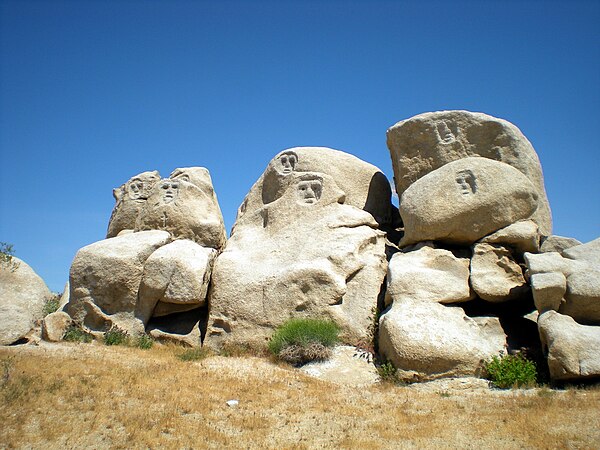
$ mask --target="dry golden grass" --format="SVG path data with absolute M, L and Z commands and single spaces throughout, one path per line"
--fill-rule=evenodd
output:
M 598 448 L 600 441 L 600 390 L 465 391 L 422 392 L 408 387 L 381 385 L 364 388 L 341 386 L 314 379 L 298 371 L 257 358 L 212 356 L 200 361 L 182 361 L 175 356 L 183 350 L 173 347 L 155 347 L 151 350 L 84 344 L 66 344 L 0 348 L 0 448 L 13 448 L 310 448 Z M 225 402 L 231 399 L 239 400 L 239 406 L 230 408 Z

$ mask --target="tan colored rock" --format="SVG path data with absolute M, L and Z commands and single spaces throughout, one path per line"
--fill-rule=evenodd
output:
M 563 251 L 569 248 L 574 246 L 581 245 L 581 242 L 573 238 L 559 236 L 555 235 L 551 235 L 543 239 L 540 249 L 541 252 L 557 252 L 562 254 Z
M 203 246 L 219 249 L 223 246 L 226 240 L 226 235 L 222 215 L 220 209 L 208 170 L 201 167 L 193 167 L 176 169 L 169 178 L 161 180 L 155 184 L 137 219 L 135 231 L 154 230 L 166 230 L 176 239 L 189 239 Z
M 571 247 L 562 251 L 562 256 L 569 259 L 584 262 L 596 266 L 600 266 L 600 237 L 587 243 Z
M 473 255 L 471 261 L 471 270 L 470 279 L 471 285 L 478 296 L 484 300 L 492 302 L 502 302 L 516 299 L 524 296 L 529 292 L 529 288 L 524 278 L 521 268 L 516 262 L 510 250 L 502 246 L 493 244 L 480 243 L 473 245 Z
M 578 380 L 600 376 L 600 327 L 581 325 L 570 317 L 553 311 L 547 311 L 539 316 L 538 323 L 541 341 L 548 353 L 548 363 L 551 379 L 556 380 Z
M 47 341 L 52 342 L 58 342 L 62 340 L 69 326 L 71 325 L 72 321 L 71 317 L 65 311 L 57 311 L 44 317 L 42 324 L 42 338 Z
M 550 310 L 558 311 L 561 306 L 567 287 L 566 277 L 560 272 L 551 272 L 549 273 L 541 273 L 533 274 L 530 278 L 530 282 L 537 311 L 542 312 Z
M 235 231 L 215 263 L 209 296 L 210 315 L 206 340 L 210 346 L 218 347 L 226 342 L 264 345 L 275 328 L 291 318 L 320 318 L 334 320 L 342 327 L 345 337 L 351 340 L 360 340 L 366 337 L 387 267 L 384 237 L 372 215 L 358 208 L 344 204 L 345 194 L 331 177 L 324 173 L 290 171 L 283 182 L 286 186 L 276 199 L 253 211 L 246 209 L 244 217 L 236 222 Z
M 144 265 L 143 274 L 139 291 L 139 297 L 136 309 L 136 316 L 146 324 L 151 316 L 162 316 L 195 308 L 205 305 L 207 293 L 213 262 L 217 254 L 215 249 L 203 247 L 190 240 L 176 240 L 158 249 L 149 256 Z
M 449 163 L 423 176 L 403 192 L 400 202 L 400 214 L 404 223 L 404 236 L 400 242 L 403 247 L 420 241 L 437 240 L 451 243 L 470 244 L 500 229 L 520 220 L 527 219 L 534 213 L 538 205 L 538 195 L 530 181 L 520 172 L 510 165 L 480 157 L 470 157 Z
M 481 243 L 497 244 L 514 248 L 517 252 L 521 254 L 525 252 L 538 252 L 540 249 L 540 235 L 538 226 L 533 220 L 525 220 L 519 221 L 497 231 L 496 232 L 481 239 Z
M 376 167 L 354 156 L 341 151 L 323 147 L 297 147 L 282 151 L 271 160 L 264 173 L 254 185 L 240 207 L 232 235 L 238 227 L 242 226 L 248 219 L 252 220 L 256 218 L 254 213 L 281 197 L 287 188 L 289 175 L 293 173 L 314 172 L 326 174 L 333 178 L 343 193 L 343 203 L 369 212 L 382 227 L 391 227 L 398 214 L 391 202 L 391 190 L 389 182 L 383 173 Z
M 380 318 L 379 335 L 379 350 L 383 358 L 390 360 L 402 378 L 411 381 L 422 381 L 445 377 L 467 376 L 480 375 L 484 362 L 505 351 L 506 339 L 497 318 L 486 318 L 479 323 L 465 314 L 463 308 L 446 306 L 436 303 L 410 299 L 403 299 L 394 302 L 391 308 Z
M 406 253 L 395 253 L 389 262 L 387 279 L 386 306 L 396 299 L 410 298 L 441 303 L 456 303 L 470 300 L 474 298 L 474 294 L 469 285 L 469 259 L 455 257 L 450 251 L 424 246 L 418 250 Z
M 170 241 L 169 233 L 162 231 L 145 231 L 120 236 L 97 242 L 80 249 L 75 257 L 70 270 L 70 298 L 67 310 L 76 323 L 84 325 L 91 330 L 102 331 L 109 325 L 116 325 L 125 330 L 134 333 L 144 331 L 143 323 L 133 317 L 138 299 L 138 292 L 143 272 L 144 263 L 153 252 Z
M 507 121 L 484 114 L 465 111 L 442 111 L 421 114 L 395 124 L 387 131 L 387 142 L 393 165 L 397 193 L 401 197 L 406 189 L 418 179 L 450 162 L 473 156 L 479 156 L 511 165 L 523 174 L 535 187 L 540 203 L 532 218 L 539 226 L 542 234 L 550 236 L 552 228 L 551 214 L 545 191 L 542 171 L 539 159 L 531 144 L 518 128 Z
M 118 188 L 113 189 L 113 193 L 116 203 L 110 218 L 108 227 L 107 238 L 115 237 L 120 233 L 127 230 L 131 231 L 135 229 L 136 220 L 146 201 L 154 185 L 160 180 L 160 174 L 156 171 L 148 171 L 139 174 L 133 177 Z
M 34 271 L 30 266 L 18 258 L 12 257 L 12 262 L 0 262 L 0 345 L 9 345 L 24 337 L 34 328 L 35 322 L 43 317 L 43 310 L 45 302 L 52 298 L 52 294 L 44 282 Z
M 371 354 L 358 351 L 355 347 L 339 345 L 335 347 L 330 358 L 325 361 L 317 361 L 306 364 L 300 369 L 313 377 L 343 385 L 357 387 L 362 387 L 374 384 L 379 382 L 379 376 Z

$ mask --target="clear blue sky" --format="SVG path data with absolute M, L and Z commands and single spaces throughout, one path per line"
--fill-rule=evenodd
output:
M 0 166 L 3 187 L 0 191 L 0 241 L 14 243 L 16 255 L 28 262 L 54 291 L 62 291 L 71 262 L 78 248 L 104 238 L 113 203 L 112 189 L 141 171 L 157 169 L 166 177 L 175 167 L 206 166 L 210 171 L 229 231 L 237 208 L 274 153 L 291 146 L 320 145 L 347 151 L 381 168 L 391 178 L 391 164 L 385 142 L 386 129 L 398 121 L 426 111 L 461 109 L 484 112 L 514 122 L 532 142 L 542 162 L 556 233 L 588 241 L 600 236 L 600 1 L 592 1 L 300 1 L 1 1 L 0 6 Z

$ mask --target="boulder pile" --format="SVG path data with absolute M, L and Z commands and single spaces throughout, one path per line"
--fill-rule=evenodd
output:
M 97 336 L 116 326 L 130 334 L 147 333 L 159 339 L 218 349 L 228 345 L 264 346 L 276 328 L 291 318 L 321 318 L 336 321 L 346 343 L 375 349 L 381 361 L 390 361 L 406 381 L 423 381 L 445 377 L 482 375 L 485 362 L 498 355 L 519 352 L 548 368 L 552 380 L 579 380 L 600 376 L 600 238 L 585 245 L 571 238 L 552 235 L 552 221 L 539 159 L 531 144 L 515 125 L 485 114 L 460 111 L 425 113 L 395 124 L 386 132 L 400 207 L 393 206 L 388 178 L 376 167 L 342 151 L 321 147 L 293 147 L 275 155 L 243 200 L 228 240 L 208 169 L 197 167 L 177 169 L 165 180 L 155 170 L 138 174 L 113 191 L 116 202 L 105 239 L 79 249 L 72 263 L 63 310 L 45 318 L 44 339 L 60 340 L 60 331 L 71 322 Z M 39 314 L 36 308 L 47 292 L 34 293 L 35 301 L 17 299 L 0 303 L 5 312 L 0 333 L 3 345 L 23 337 Z

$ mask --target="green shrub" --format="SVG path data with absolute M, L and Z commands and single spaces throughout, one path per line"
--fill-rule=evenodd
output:
M 154 341 L 151 336 L 150 336 L 146 334 L 141 334 L 136 338 L 135 342 L 135 346 L 141 349 L 151 349 L 154 343 Z
M 60 304 L 61 294 L 55 294 L 50 298 L 45 301 L 43 309 L 43 313 L 44 317 L 48 315 L 57 311 L 59 307 Z
M 176 356 L 183 361 L 195 361 L 204 359 L 212 355 L 212 352 L 208 348 L 204 347 L 200 348 L 201 347 L 195 347 L 186 350 Z
M 73 342 L 79 342 L 88 343 L 92 341 L 92 336 L 84 331 L 80 328 L 72 324 L 67 330 L 63 338 L 64 341 Z
M 390 361 L 386 361 L 376 366 L 379 376 L 382 382 L 393 383 L 399 383 L 399 380 L 396 369 Z
M 114 345 L 120 345 L 128 343 L 128 338 L 127 332 L 117 327 L 113 326 L 111 329 L 104 333 L 104 343 L 109 346 Z
M 503 389 L 522 387 L 530 387 L 535 386 L 537 378 L 537 371 L 535 363 L 527 359 L 521 354 L 516 355 L 494 356 L 491 361 L 485 363 L 485 369 L 487 373 L 487 378 L 497 387 Z
M 300 364 L 311 361 L 327 359 L 330 355 L 331 349 L 339 340 L 338 336 L 340 331 L 339 327 L 333 322 L 325 320 L 313 319 L 291 319 L 276 330 L 270 341 L 268 346 L 270 351 L 279 358 L 294 364 Z
M 15 272 L 19 266 L 19 262 L 13 260 L 14 251 L 13 249 L 13 245 L 4 242 L 0 242 L 0 269 L 7 270 L 11 272 Z

